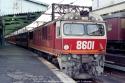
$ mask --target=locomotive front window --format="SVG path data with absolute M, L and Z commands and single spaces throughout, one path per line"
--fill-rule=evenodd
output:
M 64 34 L 67 35 L 77 35 L 75 36 L 79 35 L 83 35 L 84 33 L 84 25 L 82 24 L 64 24 Z
M 93 36 L 103 36 L 104 34 L 104 29 L 103 25 L 99 24 L 90 24 L 92 25 L 87 25 L 87 31 L 88 35 Z

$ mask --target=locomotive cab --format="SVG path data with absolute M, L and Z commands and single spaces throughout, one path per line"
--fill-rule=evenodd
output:
M 99 23 L 85 22 L 87 23 L 83 22 L 64 22 L 62 26 L 62 33 L 63 43 L 62 41 L 63 45 L 63 53 L 67 54 L 71 53 L 72 54 L 98 54 L 103 53 L 105 52 L 106 42 L 105 44 L 106 35 L 105 24 L 103 23 Z
M 58 42 L 59 38 L 61 43 L 61 51 L 58 58 L 59 65 L 62 70 L 70 76 L 74 78 L 85 78 L 98 76 L 102 74 L 103 73 L 104 61 L 104 56 L 106 49 L 106 29 L 105 22 L 101 21 L 84 20 L 80 19 L 81 20 L 65 20 L 57 21 L 56 25 L 57 25 L 56 30 L 57 32 L 56 37 Z M 85 75 L 80 75 L 83 74 Z

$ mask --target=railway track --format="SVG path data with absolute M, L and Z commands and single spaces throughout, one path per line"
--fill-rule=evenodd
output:
M 107 53 L 118 54 L 125 54 L 125 50 L 121 49 L 123 50 L 120 49 L 116 49 L 110 48 L 111 49 L 107 48 Z
M 110 71 L 110 72 L 106 70 L 107 71 L 105 71 L 103 76 L 96 78 L 98 79 L 94 79 L 90 80 L 92 79 L 88 80 L 78 80 L 75 82 L 80 83 L 125 83 L 125 74 L 124 76 L 123 72 Z
M 105 72 L 103 78 L 103 83 L 125 83 L 125 72 L 123 71 L 122 71 L 115 69 L 107 67 L 105 67 Z
M 125 83 L 122 81 L 125 81 L 125 74 L 123 74 L 122 70 L 121 72 L 117 72 L 119 71 L 113 68 L 105 67 L 106 68 L 103 76 L 99 77 L 96 78 L 98 79 L 73 79 L 77 82 L 75 83 Z M 49 58 L 47 57 L 42 56 L 43 54 L 36 53 L 41 57 L 42 57 L 46 59 L 50 62 L 53 63 L 59 70 L 59 68 L 58 64 L 54 64 L 54 63 L 50 61 L 52 61 L 50 57 Z M 115 54 L 108 53 L 108 54 L 113 55 Z M 45 55 L 45 54 L 44 53 L 44 55 Z M 117 55 L 118 55 L 118 54 L 117 53 Z M 120 57 L 120 56 L 119 55 L 119 57 Z M 112 62 L 112 64 L 113 64 L 113 63 Z
M 99 77 L 96 78 L 98 79 L 73 79 L 77 82 L 75 83 L 124 83 L 125 81 L 125 72 L 123 75 L 123 71 L 119 71 L 112 68 L 105 67 L 105 71 L 103 76 Z M 49 58 L 50 59 L 49 61 L 48 58 L 47 57 L 44 57 L 46 59 L 50 62 L 53 63 L 51 61 L 51 58 Z M 59 66 L 58 68 L 57 63 L 56 65 L 54 64 L 59 70 Z M 44 56 L 41 56 L 42 54 L 38 56 L 42 57 Z M 37 54 L 38 54 L 38 53 L 37 52 Z
M 125 55 L 123 50 L 115 50 L 114 54 L 112 50 L 112 53 L 107 53 L 106 56 L 107 59 L 108 57 L 109 61 L 106 61 L 105 65 L 106 63 L 104 75 L 100 77 L 97 77 L 97 79 L 83 80 L 78 80 L 78 83 L 125 83 L 125 60 L 124 62 L 125 58 Z M 110 56 L 110 60 L 109 58 L 108 56 L 107 58 L 107 55 Z M 120 53 L 115 53 L 118 52 Z M 114 58 L 111 58 L 112 57 Z
M 124 71 L 125 71 L 125 60 L 124 62 L 125 58 L 125 50 L 115 49 L 107 49 L 107 52 L 105 58 L 106 58 L 105 65 L 107 67 L 119 70 Z

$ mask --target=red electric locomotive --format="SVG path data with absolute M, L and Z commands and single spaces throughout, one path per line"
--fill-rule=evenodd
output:
M 106 51 L 107 36 L 106 35 L 106 28 L 105 23 L 100 16 L 95 15 L 91 13 L 86 12 L 86 11 L 81 14 L 79 13 L 71 13 L 67 14 L 60 18 L 53 21 L 47 23 L 36 28 L 31 31 L 29 31 L 24 33 L 18 34 L 12 37 L 13 36 L 8 37 L 9 41 L 13 40 L 14 39 L 16 44 L 21 45 L 21 46 L 31 48 L 38 51 L 39 53 L 44 52 L 44 55 L 42 55 L 47 57 L 47 58 L 52 60 L 52 62 L 57 63 L 58 63 L 61 70 L 70 76 L 74 78 L 81 78 L 79 79 L 93 77 L 101 75 L 103 73 L 104 67 L 105 56 L 104 55 Z
M 83 77 L 81 77 L 82 75 L 93 76 L 98 76 L 103 73 L 104 65 L 104 55 L 106 51 L 106 38 L 107 40 L 106 33 L 106 28 L 105 23 L 101 18 L 96 16 L 97 15 L 92 15 L 92 14 L 86 17 L 81 17 L 80 14 L 76 13 L 72 13 L 70 14 L 65 16 L 59 19 L 45 24 L 40 26 L 37 28 L 29 32 L 27 32 L 15 35 L 15 36 L 8 37 L 8 40 L 12 42 L 14 40 L 19 46 L 19 44 L 22 46 L 31 48 L 36 50 L 40 52 L 43 52 L 49 55 L 45 55 L 50 59 L 53 59 L 54 62 L 56 58 L 58 62 L 61 70 L 70 76 L 74 78 L 85 78 L 85 76 Z M 23 46 L 21 42 L 25 42 L 23 44 Z M 22 40 L 19 38 L 23 38 Z M 54 56 L 54 60 L 53 58 Z
M 106 38 L 107 40 L 106 33 L 106 28 L 105 23 L 101 18 L 91 14 L 87 17 L 81 17 L 80 14 L 72 13 L 67 15 L 66 15 L 59 19 L 45 24 L 40 26 L 29 33 L 29 41 L 28 46 L 31 48 L 47 53 L 49 58 L 55 57 L 57 59 L 61 70 L 70 76 L 74 78 L 79 78 L 82 74 L 86 75 L 85 74 L 93 76 L 97 76 L 103 73 L 104 61 L 104 55 L 106 51 Z

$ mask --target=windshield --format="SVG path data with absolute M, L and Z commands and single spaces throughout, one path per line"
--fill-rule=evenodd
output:
M 92 25 L 87 25 L 87 34 L 91 36 L 103 36 L 104 34 L 104 27 L 100 24 L 90 24 Z
M 97 36 L 103 36 L 104 34 L 104 26 L 101 24 L 79 24 L 81 23 L 74 24 L 70 23 L 66 23 L 65 25 L 64 23 L 64 35 L 72 35 L 70 36 L 74 35 L 76 36 L 79 35 L 77 36 L 82 35 Z
M 82 24 L 64 24 L 64 34 L 67 35 L 83 35 L 84 33 L 84 25 Z

